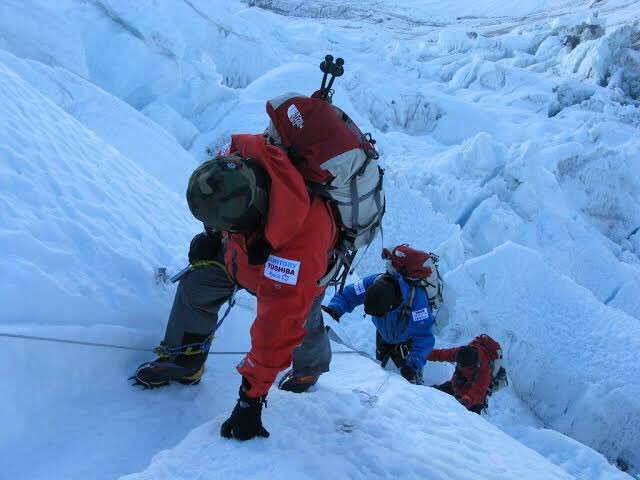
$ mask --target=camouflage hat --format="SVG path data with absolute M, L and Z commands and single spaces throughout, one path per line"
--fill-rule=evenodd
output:
M 264 169 L 254 160 L 235 156 L 219 156 L 200 165 L 193 173 L 190 178 L 186 195 L 188 204 L 193 216 L 204 223 L 207 227 L 220 231 L 250 231 L 255 229 L 265 221 L 268 205 L 268 195 L 270 180 Z

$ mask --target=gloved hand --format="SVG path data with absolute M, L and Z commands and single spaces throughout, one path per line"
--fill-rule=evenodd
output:
M 339 322 L 340 318 L 340 316 L 338 312 L 334 309 L 330 307 L 322 305 L 321 309 L 330 316 L 337 322 Z
M 413 384 L 422 385 L 422 375 L 418 372 L 412 368 L 408 366 L 403 366 L 400 370 L 401 375 L 408 381 Z
M 216 258 L 220 252 L 221 246 L 221 232 L 210 233 L 202 232 L 193 237 L 191 242 L 188 256 L 190 264 L 203 260 L 212 260 Z
M 242 385 L 239 390 L 239 397 L 236 405 L 232 412 L 231 416 L 221 425 L 220 433 L 223 438 L 234 438 L 242 441 L 251 439 L 257 436 L 266 438 L 270 436 L 269 432 L 262 425 L 261 417 L 262 405 L 266 405 L 266 396 L 254 398 L 248 396 Z M 246 382 L 243 378 L 243 384 Z

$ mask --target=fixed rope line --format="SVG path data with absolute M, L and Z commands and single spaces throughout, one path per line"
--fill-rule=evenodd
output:
M 77 345 L 93 347 L 118 349 L 125 350 L 155 353 L 153 348 L 136 347 L 113 344 L 92 342 L 66 339 L 58 338 L 27 335 L 7 333 L 0 332 L 0 337 L 43 342 L 58 343 Z M 245 355 L 249 353 L 245 351 L 227 351 L 219 352 L 213 351 L 208 353 L 211 355 Z M 332 354 L 360 354 L 356 351 L 336 351 Z
M 55 343 L 61 343 L 86 346 L 96 347 L 111 348 L 127 350 L 149 352 L 153 352 L 153 349 L 147 348 L 126 346 L 120 345 L 73 340 L 57 338 L 27 335 L 6 333 L 0 333 L 0 337 L 12 338 L 26 340 L 41 341 Z

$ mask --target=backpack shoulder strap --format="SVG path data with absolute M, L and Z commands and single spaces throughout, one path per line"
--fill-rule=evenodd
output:
M 409 284 L 410 288 L 410 293 L 409 300 L 405 306 L 403 310 L 403 317 L 411 314 L 416 293 L 416 289 L 415 285 Z
M 418 288 L 422 290 L 424 292 L 427 303 L 429 303 L 430 305 L 429 295 L 427 290 L 428 284 L 425 280 L 417 280 L 413 282 L 412 282 L 414 286 L 413 288 Z

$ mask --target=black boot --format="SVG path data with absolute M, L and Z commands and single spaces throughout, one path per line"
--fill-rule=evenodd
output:
M 305 392 L 319 380 L 319 375 L 308 375 L 300 376 L 294 375 L 292 368 L 283 376 L 278 385 L 278 389 L 297 393 L 301 393 Z
M 146 388 L 155 388 L 168 385 L 172 381 L 176 381 L 185 385 L 193 385 L 198 384 L 205 371 L 204 363 L 204 359 L 193 359 L 194 363 L 198 360 L 199 366 L 187 367 L 182 355 L 177 357 L 171 357 L 159 358 L 153 361 L 144 363 L 139 366 L 130 380 L 134 380 L 134 385 L 140 385 Z
M 199 383 L 205 371 L 205 363 L 211 343 L 211 336 L 185 333 L 182 346 L 175 348 L 167 348 L 162 341 L 160 346 L 154 350 L 158 355 L 157 359 L 140 365 L 133 376 L 128 379 L 134 380 L 133 385 L 140 385 L 146 388 L 155 388 L 165 386 L 172 381 L 187 385 L 194 385 Z
M 271 434 L 263 427 L 261 416 L 263 404 L 266 406 L 266 395 L 261 397 L 249 397 L 245 390 L 245 387 L 250 387 L 249 383 L 243 378 L 242 385 L 239 390 L 239 397 L 230 417 L 221 425 L 220 433 L 223 438 L 233 438 L 244 441 L 256 437 L 262 437 L 267 438 Z

